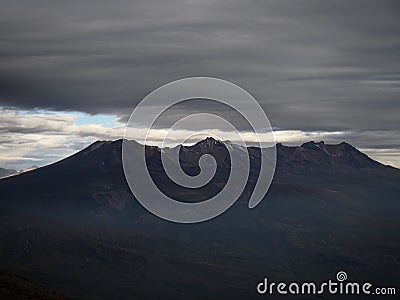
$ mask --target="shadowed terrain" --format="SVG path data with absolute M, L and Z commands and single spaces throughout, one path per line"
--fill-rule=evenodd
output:
M 55 300 L 65 300 L 69 299 L 68 297 L 58 294 L 54 291 L 48 289 L 42 286 L 35 284 L 24 278 L 10 273 L 4 270 L 0 270 L 0 298 L 4 300 L 25 300 L 32 299 Z
M 334 278 L 338 270 L 345 270 L 352 281 L 369 281 L 378 286 L 396 286 L 399 281 L 400 268 L 399 215 L 400 170 L 376 162 L 347 143 L 332 145 L 310 142 L 297 147 L 277 146 L 277 169 L 270 191 L 260 205 L 250 211 L 247 206 L 250 193 L 257 177 L 260 163 L 260 149 L 248 148 L 251 165 L 248 184 L 240 199 L 226 212 L 217 218 L 203 223 L 187 225 L 166 222 L 147 212 L 133 197 L 124 178 L 121 160 L 122 140 L 111 142 L 97 142 L 78 153 L 57 163 L 13 177 L 0 180 L 0 266 L 77 299 L 131 299 L 136 297 L 147 299 L 204 299 L 214 297 L 220 299 L 241 299 L 258 298 L 255 287 L 266 275 L 271 281 L 323 281 Z M 230 163 L 229 154 L 223 143 L 209 138 L 191 146 L 181 148 L 180 158 L 182 167 L 190 176 L 199 173 L 198 159 L 204 154 L 212 154 L 218 163 L 217 173 L 207 186 L 197 190 L 184 189 L 176 186 L 167 178 L 160 164 L 160 148 L 147 146 L 146 157 L 151 176 L 164 192 L 182 201 L 201 201 L 217 193 L 224 185 L 229 175 Z M 244 151 L 237 146 L 236 151 Z

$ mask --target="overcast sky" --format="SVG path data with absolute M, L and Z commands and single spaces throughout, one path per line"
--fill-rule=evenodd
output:
M 44 165 L 77 151 L 97 139 L 114 139 L 122 136 L 123 126 L 135 105 L 146 95 L 156 88 L 171 81 L 192 76 L 209 76 L 229 80 L 250 92 L 259 102 L 268 115 L 278 141 L 290 144 L 297 144 L 309 140 L 323 140 L 333 143 L 345 140 L 383 162 L 400 167 L 400 3 L 396 1 L 283 1 L 228 0 L 136 1 L 31 1 L 0 0 L 0 167 L 22 168 L 32 165 Z M 203 106 L 197 102 L 173 109 L 172 114 L 177 118 L 193 111 L 199 111 Z M 160 129 L 169 127 L 167 121 Z

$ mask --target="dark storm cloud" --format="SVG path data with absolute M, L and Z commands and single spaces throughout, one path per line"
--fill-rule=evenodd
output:
M 283 129 L 328 130 L 385 130 L 398 129 L 399 121 L 400 61 L 399 6 L 397 1 L 252 1 L 59 1 L 6 1 L 2 0 L 0 14 L 0 105 L 21 108 L 38 108 L 116 114 L 125 120 L 136 103 L 155 88 L 170 81 L 190 76 L 211 76 L 229 80 L 245 88 L 257 98 L 268 113 L 273 126 Z

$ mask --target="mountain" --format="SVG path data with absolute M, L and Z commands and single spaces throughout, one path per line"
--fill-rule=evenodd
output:
M 288 147 L 278 143 L 277 147 L 283 161 L 287 162 L 330 167 L 336 167 L 348 169 L 377 168 L 381 168 L 382 165 L 361 152 L 351 145 L 345 142 L 335 145 L 327 145 L 322 141 L 318 143 L 311 141 L 306 143 L 305 143 L 298 147 Z
M 400 170 L 376 162 L 349 144 L 328 145 L 322 142 L 309 142 L 295 148 L 278 144 L 276 172 L 270 190 L 263 201 L 254 209 L 248 209 L 248 199 L 258 173 L 261 151 L 253 146 L 248 148 L 251 166 L 249 181 L 243 194 L 229 210 L 213 220 L 197 224 L 176 224 L 157 218 L 142 207 L 135 199 L 129 189 L 124 176 L 121 158 L 122 140 L 96 142 L 85 149 L 59 162 L 17 176 L 0 179 L 0 266 L 68 295 L 78 299 L 129 299 L 133 297 L 149 299 L 206 299 L 212 295 L 219 299 L 247 299 L 258 298 L 254 286 L 267 275 L 270 281 L 320 281 L 334 278 L 339 270 L 345 270 L 351 280 L 363 282 L 368 281 L 378 286 L 397 286 L 400 269 L 399 214 Z M 209 138 L 193 145 L 182 147 L 179 162 L 186 173 L 196 175 L 199 171 L 198 160 L 204 153 L 213 155 L 218 164 L 217 173 L 206 187 L 194 190 L 178 187 L 168 179 L 161 165 L 161 151 L 165 151 L 168 159 L 172 150 L 146 145 L 146 161 L 152 178 L 164 192 L 182 201 L 201 201 L 217 193 L 224 184 L 229 175 L 230 163 L 228 151 L 220 141 Z M 245 151 L 242 147 L 229 144 L 236 151 Z M 132 147 L 140 147 L 133 140 Z
M 17 175 L 26 172 L 31 171 L 37 168 L 37 166 L 32 166 L 32 167 L 25 169 L 19 170 L 19 171 L 12 169 L 6 169 L 0 168 L 0 179 L 6 177 Z
M 0 168 L 0 178 L 5 177 L 18 173 L 19 172 L 13 169 L 8 169 Z
M 0 201 L 2 211 L 30 213 L 53 217 L 57 216 L 71 220 L 83 218 L 88 221 L 123 220 L 136 213 L 136 202 L 127 186 L 122 167 L 122 140 L 115 141 L 98 141 L 78 153 L 51 165 L 34 170 L 16 177 L 6 178 L 0 181 L 0 191 L 6 201 Z M 309 177 L 316 179 L 320 176 L 346 176 L 350 177 L 346 183 L 356 180 L 376 180 L 376 176 L 385 176 L 389 182 L 398 180 L 399 170 L 378 163 L 348 144 L 326 145 L 322 142 L 309 142 L 300 146 L 290 147 L 277 144 L 277 168 L 275 176 L 275 188 L 280 188 L 283 182 L 294 190 L 296 185 L 288 175 L 296 176 L 302 174 L 302 188 Z M 155 146 L 146 146 L 146 159 L 150 174 L 161 190 L 181 201 L 198 201 L 206 199 L 213 195 L 217 194 L 229 177 L 230 159 L 228 151 L 222 142 L 209 138 L 190 146 L 183 146 L 180 153 L 180 162 L 184 171 L 192 176 L 201 172 L 197 162 L 203 154 L 211 154 L 217 162 L 218 166 L 216 174 L 212 181 L 204 188 L 197 189 L 196 191 L 178 186 L 169 180 L 163 169 L 161 159 L 161 149 Z M 250 179 L 256 179 L 260 164 L 260 149 L 253 147 L 248 148 L 251 164 Z M 255 182 L 250 180 L 244 194 L 249 194 Z M 134 147 L 140 146 L 132 140 Z M 238 147 L 234 151 L 244 151 Z M 287 192 L 287 188 L 279 192 Z M 191 195 L 189 200 L 187 194 Z M 164 149 L 168 154 L 168 149 Z

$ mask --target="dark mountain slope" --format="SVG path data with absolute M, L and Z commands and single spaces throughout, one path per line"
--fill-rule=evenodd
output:
M 5 300 L 29 300 L 27 299 L 36 300 L 66 300 L 71 298 L 59 294 L 54 291 L 38 285 L 33 283 L 26 279 L 20 276 L 15 275 L 5 271 L 0 270 L 0 299 Z
M 72 156 L 51 165 L 11 178 L 6 178 L 0 181 L 2 199 L 1 204 L 3 212 L 18 212 L 77 219 L 88 218 L 96 219 L 98 214 L 103 218 L 107 218 L 115 212 L 122 211 L 132 203 L 133 199 L 126 185 L 121 164 L 121 141 L 114 142 L 97 142 Z

